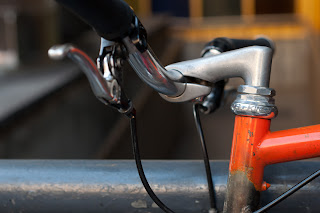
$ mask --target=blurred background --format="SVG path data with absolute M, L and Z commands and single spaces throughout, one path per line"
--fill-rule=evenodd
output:
M 67 60 L 62 62 L 50 61 L 46 51 L 53 45 L 59 43 L 72 43 L 84 50 L 95 60 L 98 55 L 100 39 L 90 27 L 51 0 L 0 0 L 0 158 L 122 159 L 131 159 L 132 155 L 128 119 L 99 102 L 94 96 L 85 77 L 76 66 Z M 266 1 L 252 0 L 128 0 L 148 31 L 149 44 L 164 65 L 183 60 L 198 58 L 202 49 L 206 43 L 217 37 L 252 39 L 260 35 L 268 36 L 276 43 L 276 50 L 272 66 L 271 85 L 277 92 L 275 99 L 279 110 L 279 116 L 271 122 L 273 131 L 320 123 L 320 101 L 317 96 L 320 89 L 320 51 L 320 0 L 270 0 Z M 136 106 L 138 113 L 138 127 L 142 157 L 146 159 L 198 159 L 202 157 L 199 141 L 193 121 L 191 103 L 175 104 L 166 102 L 157 94 L 140 81 L 127 64 L 124 76 L 126 90 Z M 224 102 L 222 107 L 213 114 L 201 117 L 211 159 L 229 159 L 234 116 L 230 110 L 230 105 L 233 97 L 229 97 Z M 242 83 L 242 79 L 234 79 L 229 82 L 228 89 L 236 88 Z

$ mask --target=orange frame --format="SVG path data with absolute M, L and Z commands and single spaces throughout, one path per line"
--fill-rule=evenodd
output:
M 270 132 L 270 119 L 265 119 L 241 116 L 236 116 L 234 130 L 231 155 L 229 168 L 229 172 L 232 173 L 239 171 L 247 173 L 247 178 L 254 184 L 256 191 L 264 191 L 270 186 L 263 183 L 263 177 L 264 167 L 267 165 L 316 157 L 320 157 L 320 125 L 311 126 L 280 131 L 274 132 Z
M 228 189 L 229 191 L 227 197 L 228 206 L 231 206 L 229 212 L 233 212 L 232 210 L 236 206 L 242 208 L 246 206 L 250 206 L 252 210 L 256 209 L 258 205 L 253 197 L 257 195 L 259 200 L 259 192 L 266 190 L 271 185 L 263 181 L 264 167 L 268 165 L 285 162 L 316 157 L 320 157 L 320 125 L 309 126 L 305 127 L 273 132 L 270 131 L 270 126 L 271 120 L 267 118 L 262 118 L 237 115 L 235 119 L 234 133 L 233 138 L 229 170 L 229 181 L 234 183 L 228 183 Z M 233 192 L 232 187 L 236 187 L 238 191 L 243 187 L 242 196 L 247 189 L 248 197 L 239 201 L 239 194 Z

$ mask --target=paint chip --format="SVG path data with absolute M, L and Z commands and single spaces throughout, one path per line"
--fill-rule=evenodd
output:
M 151 206 L 153 208 L 159 208 L 159 206 L 155 203 L 153 202 Z
M 14 199 L 11 199 L 11 202 L 14 206 L 16 204 Z
M 131 204 L 132 207 L 137 208 L 147 208 L 147 202 L 143 200 L 138 199 L 140 200 L 135 201 L 134 200 Z

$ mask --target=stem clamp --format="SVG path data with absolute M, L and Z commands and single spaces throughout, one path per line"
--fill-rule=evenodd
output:
M 270 119 L 276 117 L 278 111 L 275 105 L 275 101 L 273 97 L 275 94 L 275 90 L 271 88 L 245 85 L 241 85 L 237 88 L 239 93 L 231 106 L 231 110 L 237 115 L 249 116 L 254 117 L 266 118 Z

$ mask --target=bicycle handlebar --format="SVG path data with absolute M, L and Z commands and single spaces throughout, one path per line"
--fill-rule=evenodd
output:
M 225 52 L 233 50 L 251 46 L 263 46 L 271 48 L 273 51 L 274 52 L 275 51 L 275 47 L 272 41 L 264 37 L 261 37 L 254 40 L 238 39 L 232 39 L 224 37 L 219 37 L 209 42 L 206 46 L 213 46 L 218 49 L 217 50 L 221 52 Z
M 55 0 L 60 4 L 71 11 L 78 16 L 93 28 L 98 34 L 100 36 L 108 40 L 117 41 L 128 35 L 131 28 L 131 24 L 133 21 L 134 13 L 130 6 L 122 0 L 64 0 Z
M 161 94 L 164 99 L 171 102 L 179 102 L 192 100 L 209 94 L 211 90 L 210 85 L 203 85 L 193 80 L 196 79 L 213 83 L 217 81 L 232 77 L 241 77 L 245 79 L 246 84 L 253 86 L 267 87 L 269 83 L 270 68 L 272 53 L 269 48 L 253 48 L 216 57 L 213 59 L 201 59 L 178 63 L 165 68 L 158 62 L 151 52 L 146 42 L 146 34 L 145 30 L 132 10 L 123 0 L 56 0 L 81 18 L 95 29 L 99 35 L 105 39 L 122 43 L 126 48 L 128 56 L 128 61 L 142 80 Z M 273 47 L 272 42 L 264 38 L 260 38 L 255 40 L 243 40 L 223 38 L 219 38 L 212 41 L 212 45 L 215 46 L 215 50 L 223 52 L 249 46 L 260 46 Z M 245 65 L 240 67 L 237 63 L 230 65 L 230 59 Z M 260 58 L 253 57 L 257 54 L 263 58 L 263 64 Z M 252 59 L 252 61 L 242 57 L 243 54 Z M 204 68 L 198 69 L 198 61 L 202 62 L 199 66 Z M 188 66 L 195 63 L 197 66 Z M 243 60 L 238 60 L 238 56 Z M 177 69 L 169 69 L 173 67 Z

